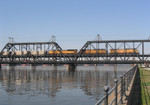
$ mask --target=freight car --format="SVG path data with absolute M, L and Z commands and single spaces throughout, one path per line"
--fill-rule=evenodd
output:
M 77 54 L 77 49 L 69 49 L 65 50 L 60 50 L 62 51 L 57 50 L 53 50 L 49 51 L 49 54 L 62 54 L 60 53 L 65 54 Z
M 106 54 L 108 52 L 104 49 L 95 49 L 91 50 L 81 50 L 81 53 L 84 54 L 97 54 L 95 53 L 102 54 Z
M 110 49 L 109 54 L 139 54 L 139 51 L 136 49 Z

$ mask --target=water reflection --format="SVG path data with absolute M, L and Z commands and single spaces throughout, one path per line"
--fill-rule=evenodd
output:
M 44 67 L 43 65 L 42 69 L 40 66 L 35 68 L 33 71 L 31 67 L 29 67 L 25 69 L 18 69 L 18 67 L 11 67 L 8 69 L 4 69 L 0 70 L 0 83 L 3 87 L 3 88 L 7 93 L 11 93 L 11 95 L 27 95 L 32 97 L 40 95 L 45 95 L 58 101 L 59 96 L 64 95 L 62 96 L 67 96 L 67 94 L 71 94 L 67 91 L 76 90 L 80 90 L 80 92 L 78 92 L 74 93 L 75 95 L 82 94 L 80 98 L 84 98 L 82 96 L 87 97 L 87 104 L 90 101 L 94 103 L 103 96 L 104 92 L 103 90 L 103 86 L 108 84 L 111 88 L 114 84 L 114 78 L 116 75 L 118 79 L 121 74 L 126 70 L 130 68 L 130 66 L 124 66 L 126 67 L 121 66 L 117 66 L 116 68 L 117 72 L 113 70 L 114 66 L 110 66 L 82 66 L 77 66 L 77 70 L 74 72 L 69 72 L 66 70 L 64 66 L 50 67 Z M 43 68 L 56 68 L 54 69 L 45 69 Z M 74 96 L 70 99 L 74 100 Z M 50 103 L 52 104 L 53 102 L 52 100 Z M 50 101 L 48 99 L 47 102 L 49 102 Z M 65 105 L 65 103 L 63 104 L 61 105 Z M 83 93 L 81 93 L 82 90 Z

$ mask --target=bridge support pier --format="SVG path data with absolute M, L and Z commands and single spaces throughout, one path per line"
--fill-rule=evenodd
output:
M 57 70 L 57 64 L 52 64 L 52 70 Z
M 16 66 L 16 64 L 9 64 L 9 66 Z
M 10 70 L 14 70 L 16 65 L 17 64 L 9 64 L 8 70 L 9 69 Z
M 95 68 L 97 65 L 98 64 L 94 64 Z
M 76 64 L 68 64 L 67 66 L 67 70 L 70 72 L 74 72 L 76 67 Z
M 117 79 L 117 64 L 114 64 L 114 75 L 115 73 L 114 78 Z
M 35 71 L 36 69 L 36 64 L 32 64 L 31 67 L 32 65 L 32 70 Z

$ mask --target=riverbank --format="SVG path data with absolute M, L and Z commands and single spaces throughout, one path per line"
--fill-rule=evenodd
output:
M 150 69 L 148 68 L 140 68 L 140 72 L 141 82 L 141 105 L 150 105 Z

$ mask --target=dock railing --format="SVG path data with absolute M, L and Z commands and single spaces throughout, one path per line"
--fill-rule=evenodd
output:
M 133 78 L 136 71 L 137 71 L 138 67 L 138 65 L 135 66 L 131 69 L 122 75 L 120 75 L 120 79 L 119 81 L 116 79 L 114 79 L 115 85 L 109 92 L 109 86 L 105 86 L 104 88 L 105 94 L 95 105 L 115 105 L 122 104 L 123 102 L 123 96 L 126 96 L 126 92 L 127 92 Z

